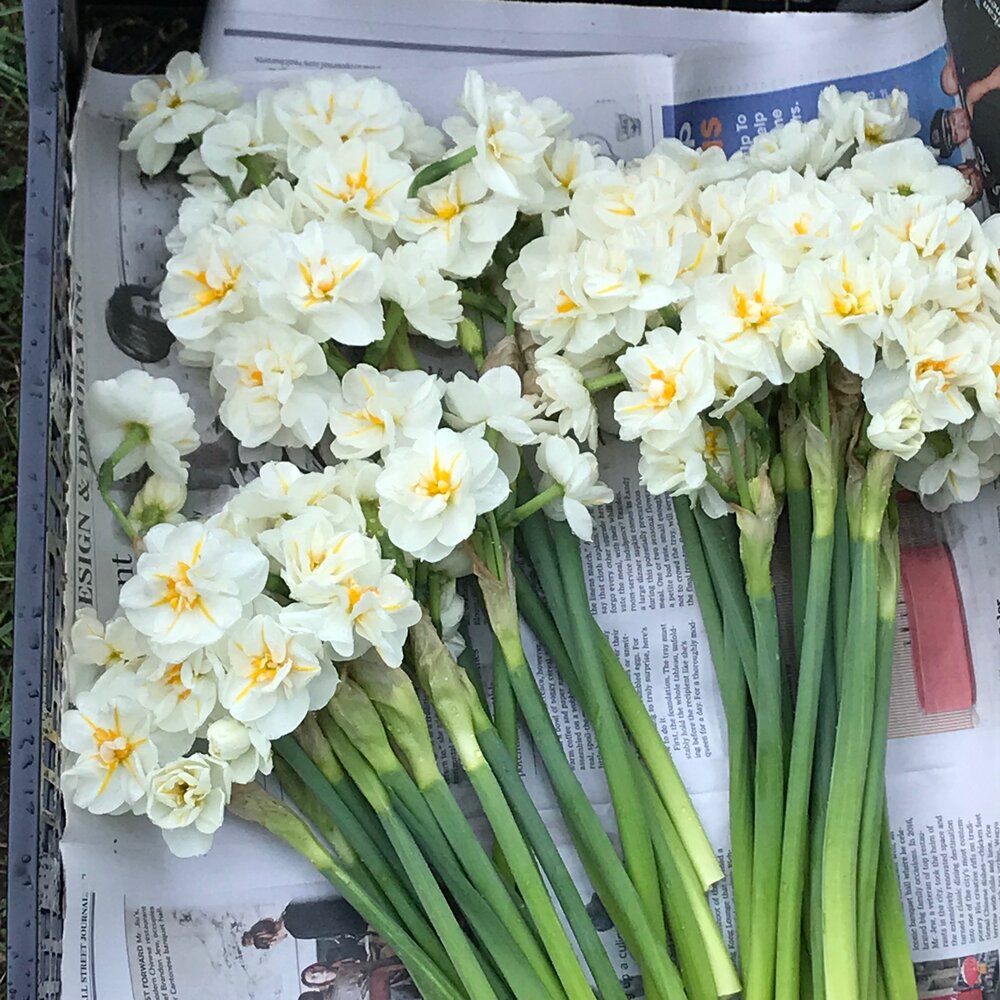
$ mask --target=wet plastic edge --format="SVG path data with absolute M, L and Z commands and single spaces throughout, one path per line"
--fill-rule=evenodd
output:
M 56 203 L 58 176 L 65 138 L 60 129 L 59 106 L 61 87 L 60 0 L 25 3 L 24 18 L 29 88 L 29 119 L 24 261 L 24 284 L 19 435 L 12 713 L 11 717 L 8 864 L 8 1000 L 31 1000 L 38 996 L 38 885 L 42 742 L 42 674 L 52 666 L 50 630 L 46 628 L 46 540 L 49 478 L 50 380 L 54 277 L 52 271 L 59 216 Z

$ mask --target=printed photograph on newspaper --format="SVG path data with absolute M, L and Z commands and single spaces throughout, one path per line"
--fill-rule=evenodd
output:
M 302 887 L 274 890 L 250 900 L 186 906 L 153 905 L 126 897 L 124 918 L 128 933 L 130 979 L 134 1000 L 168 1000 L 175 997 L 239 997 L 248 1000 L 415 1000 L 419 996 L 398 957 L 343 899 L 305 895 Z

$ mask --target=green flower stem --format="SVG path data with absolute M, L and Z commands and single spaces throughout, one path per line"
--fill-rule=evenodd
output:
M 809 486 L 809 472 L 805 454 L 805 428 L 803 414 L 796 412 L 796 418 L 790 427 L 782 427 L 781 445 L 784 462 L 786 487 L 785 502 L 788 513 L 788 522 L 791 556 L 791 570 L 794 636 L 796 654 L 801 660 L 803 645 L 803 634 L 805 625 L 810 563 L 810 539 L 813 535 L 812 517 L 813 509 Z
M 889 1000 L 917 1000 L 917 990 L 913 960 L 910 944 L 910 933 L 903 907 L 894 859 L 892 842 L 887 814 L 883 818 L 878 861 L 879 866 L 876 887 L 876 928 L 881 971 Z
M 377 368 L 381 366 L 391 347 L 398 332 L 406 327 L 403 307 L 399 303 L 389 301 L 385 312 L 383 328 L 384 332 L 382 338 L 367 347 L 362 358 L 363 362 Z
M 554 483 L 547 488 L 512 510 L 504 519 L 503 526 L 504 530 L 511 530 L 534 513 L 541 510 L 545 505 L 563 496 L 564 488 L 558 483 Z
M 828 633 L 829 602 L 833 561 L 835 512 L 837 491 L 832 444 L 828 436 L 810 423 L 804 425 L 803 442 L 811 473 L 811 501 L 808 522 L 812 527 L 810 552 L 806 559 L 808 584 L 803 610 L 802 630 L 797 645 L 799 658 L 798 683 L 785 797 L 785 822 L 781 851 L 781 866 L 776 959 L 776 981 L 789 996 L 798 996 L 801 977 L 803 910 L 809 838 L 809 808 L 823 667 Z
M 130 541 L 135 544 L 140 534 L 116 501 L 111 497 L 110 492 L 113 485 L 116 466 L 137 447 L 149 439 L 148 429 L 143 425 L 131 424 L 123 439 L 111 455 L 103 462 L 98 471 L 97 482 L 100 495 Z
M 461 293 L 461 302 L 464 307 L 474 309 L 486 314 L 506 328 L 507 311 L 503 304 L 494 296 L 468 289 L 463 289 Z
M 437 934 L 427 921 L 404 875 L 398 874 L 399 864 L 391 845 L 385 854 L 378 844 L 386 839 L 380 828 L 377 840 L 371 838 L 339 793 L 341 789 L 332 784 L 324 771 L 319 767 L 293 738 L 287 737 L 275 743 L 275 750 L 330 815 L 335 824 L 357 853 L 360 860 L 384 894 L 393 901 L 393 905 L 409 932 L 441 969 L 445 970 L 453 981 L 459 981 L 450 958 L 444 950 Z M 364 802 L 366 812 L 371 810 Z
M 483 756 L 473 729 L 469 692 L 456 665 L 442 645 L 434 644 L 432 653 L 425 650 L 418 660 L 418 672 L 422 683 L 452 741 L 462 765 L 478 797 L 514 880 L 558 976 L 558 982 L 550 995 L 592 1000 L 593 993 L 514 816 Z M 421 763 L 419 780 L 433 797 L 435 788 L 443 788 L 443 780 L 430 759 Z M 426 619 L 418 627 L 427 644 Z
M 355 748 L 327 715 L 320 722 L 334 752 L 377 815 L 422 906 L 438 935 L 461 980 L 471 997 L 497 1000 L 497 995 L 473 947 L 467 938 L 413 836 L 393 806 L 388 794 L 375 774 L 355 751 L 356 757 L 349 752 Z
M 741 949 L 746 953 L 750 938 L 750 909 L 753 868 L 753 801 L 751 795 L 754 768 L 749 726 L 747 676 L 736 648 L 732 616 L 723 617 L 717 597 L 718 589 L 710 569 L 695 513 L 688 500 L 677 498 L 674 509 L 686 559 L 704 625 L 727 722 L 729 775 L 729 801 L 732 861 L 733 897 Z
M 515 764 L 498 733 L 491 723 L 480 702 L 473 706 L 476 736 L 484 756 L 485 763 L 495 778 L 556 896 L 596 984 L 602 1000 L 625 1000 L 624 991 L 573 879 L 536 805 L 525 787 Z M 492 790 L 492 783 L 484 773 L 481 782 L 483 789 Z
M 383 361 L 384 366 L 388 368 L 394 368 L 401 371 L 411 371 L 421 369 L 421 365 L 413 351 L 405 324 L 401 324 L 400 328 L 392 339 Z
M 842 479 L 839 485 L 838 502 L 835 521 L 834 552 L 834 569 L 831 599 L 831 623 L 834 640 L 837 686 L 839 693 L 839 678 L 844 668 L 845 646 L 848 634 L 848 621 L 850 602 L 852 563 L 851 541 L 847 510 L 847 491 L 845 483 Z
M 743 570 L 740 563 L 737 544 L 731 533 L 734 524 L 731 517 L 712 519 L 699 508 L 695 508 L 694 512 L 706 561 L 711 575 L 721 615 L 729 627 L 746 676 L 746 683 L 752 704 L 756 707 L 757 695 L 756 645 L 752 612 L 743 582 Z
M 834 637 L 828 632 L 824 650 L 812 778 L 808 897 L 806 920 L 809 938 L 809 967 L 813 1000 L 826 1000 L 823 952 L 823 915 L 822 892 L 823 842 L 828 808 L 829 788 L 835 742 L 838 705 L 834 643 Z M 834 559 L 834 585 L 830 590 L 836 590 L 837 566 Z
M 629 949 L 643 970 L 648 1000 L 672 1000 L 684 997 L 683 985 L 662 940 L 653 934 L 636 890 L 575 773 L 569 763 L 535 679 L 522 656 L 508 665 L 517 700 L 559 802 L 563 815 L 591 881 Z M 429 664 L 436 666 L 450 659 L 437 634 L 418 626 L 411 633 L 417 647 L 417 659 L 423 687 L 427 688 Z M 490 742 L 494 760 L 499 736 L 483 711 L 473 714 L 473 723 L 480 746 Z
M 439 772 L 429 734 L 415 691 L 405 732 L 401 713 L 395 713 L 393 732 L 414 776 L 406 771 L 390 745 L 375 705 L 353 680 L 344 679 L 327 709 L 387 788 L 419 823 L 426 843 L 426 851 L 436 868 L 444 864 L 454 873 L 460 866 L 476 891 L 494 911 L 533 970 L 539 983 L 554 1000 L 565 996 L 547 958 L 488 855 L 484 851 Z M 539 877 L 536 882 L 544 900 L 543 912 L 536 925 L 556 928 L 557 942 L 578 968 L 569 943 Z
M 876 450 L 869 455 L 867 468 L 852 524 L 855 533 L 848 632 L 840 681 L 841 696 L 824 839 L 822 872 L 824 969 L 826 993 L 829 1000 L 861 1000 L 867 981 L 867 969 L 860 970 L 857 944 L 858 882 L 858 852 L 865 785 L 872 735 L 875 697 L 879 538 L 896 459 Z
M 512 756 L 517 759 L 519 755 L 519 740 L 516 703 L 509 675 L 508 661 L 499 636 L 494 627 L 493 658 L 493 709 L 494 721 Z M 498 582 L 501 590 L 505 590 L 509 572 L 508 560 L 496 515 L 491 511 L 484 519 L 487 531 L 482 555 L 489 574 Z M 516 625 L 516 611 L 512 619 Z
M 416 942 L 393 914 L 382 907 L 318 841 L 303 821 L 289 809 L 267 795 L 258 784 L 234 786 L 229 811 L 248 821 L 257 823 L 284 841 L 309 861 L 380 934 L 405 964 L 425 1000 L 471 1000 L 468 995 L 456 988 L 436 964 Z
M 756 718 L 757 722 L 755 783 L 753 888 L 751 908 L 752 941 L 745 957 L 745 1000 L 772 1000 L 775 994 L 775 966 L 781 858 L 780 846 L 784 830 L 785 756 L 783 729 L 783 665 L 780 656 L 777 615 L 771 573 L 771 564 L 777 509 L 765 477 L 759 476 L 751 482 L 755 513 L 742 509 L 736 513 L 740 530 L 740 552 L 754 624 L 757 683 Z
M 695 866 L 704 889 L 708 888 L 723 877 L 719 862 L 699 820 L 689 795 L 653 719 L 609 641 L 595 621 L 594 636 L 600 648 L 605 677 L 623 723 L 650 772 L 656 789 L 680 834 L 686 850 Z M 518 606 L 527 623 L 557 664 L 561 673 L 566 675 L 574 669 L 558 629 L 547 609 L 520 568 L 515 566 Z
M 876 657 L 875 696 L 871 742 L 861 818 L 858 861 L 858 946 L 859 966 L 861 970 L 874 963 L 876 956 L 876 884 L 878 875 L 881 834 L 886 814 L 885 768 L 888 736 L 893 654 L 896 630 L 897 600 L 900 576 L 898 526 L 895 509 L 891 506 L 883 527 L 878 578 L 878 609 L 876 631 Z
M 457 152 L 448 157 L 427 165 L 417 172 L 412 181 L 406 196 L 412 199 L 422 187 L 440 180 L 472 160 L 477 154 L 476 146 L 472 146 Z
M 310 713 L 294 733 L 294 740 L 328 782 L 350 818 L 351 830 L 347 830 L 342 819 L 334 813 L 335 818 L 355 844 L 358 832 L 375 847 L 380 857 L 396 862 L 393 849 L 371 807 L 351 781 L 330 748 L 315 716 Z
M 582 380 L 584 386 L 591 394 L 596 393 L 607 388 L 623 385 L 627 382 L 624 372 L 619 371 L 615 371 L 604 375 L 596 376 Z
M 213 172 L 212 176 L 219 184 L 231 202 L 237 201 L 240 196 L 239 192 L 229 177 Z
M 383 909 L 401 919 L 403 926 L 410 926 L 397 909 L 395 904 L 381 888 L 362 863 L 357 853 L 335 823 L 329 813 L 283 758 L 277 755 L 274 759 L 274 772 L 279 781 L 283 792 L 323 838 L 332 847 L 335 856 L 363 890 L 369 894 Z M 440 967 L 453 971 L 431 928 L 421 919 L 421 927 L 427 928 L 427 942 L 436 946 L 436 954 L 431 953 L 411 927 L 411 933 Z
M 555 522 L 550 527 L 564 584 L 570 627 L 568 647 L 573 655 L 581 685 L 591 706 L 590 719 L 609 781 L 609 788 L 618 826 L 626 868 L 639 893 L 654 933 L 665 934 L 663 903 L 660 894 L 650 831 L 642 824 L 633 822 L 631 818 L 642 814 L 642 804 L 634 774 L 629 765 L 629 748 L 606 680 L 599 647 L 594 643 L 593 620 L 579 543 L 566 523 Z M 520 649 L 520 635 L 515 645 Z
M 403 795 L 383 784 L 381 777 L 330 714 L 321 718 L 321 726 L 342 763 L 366 794 L 386 799 L 387 809 L 381 816 L 396 816 L 428 867 L 435 871 L 479 942 L 478 951 L 469 943 L 492 987 L 499 997 L 505 997 L 513 990 L 513 996 L 544 994 L 544 986 L 527 961 L 504 922 L 469 880 L 443 835 L 436 819 L 411 781 L 408 790 L 402 781 L 397 780 L 395 789 L 403 789 Z M 564 995 L 556 993 L 556 1000 Z
M 663 893 L 668 902 L 668 917 L 673 908 L 689 912 L 694 928 L 692 936 L 699 946 L 698 950 L 706 967 L 710 970 L 714 989 L 713 996 L 723 997 L 736 995 L 741 989 L 740 980 L 719 927 L 704 893 L 701 881 L 676 827 L 664 805 L 656 794 L 650 776 L 636 763 L 641 788 L 645 784 L 644 795 L 659 868 L 666 873 L 669 892 Z M 673 941 L 678 944 L 679 935 L 672 930 Z M 692 1000 L 695 995 L 689 990 Z

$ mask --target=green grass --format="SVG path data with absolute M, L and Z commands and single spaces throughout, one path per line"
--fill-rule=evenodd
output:
M 9 753 L 14 560 L 17 435 L 16 421 L 19 375 L 25 160 L 27 120 L 26 78 L 20 4 L 0 4 L 0 991 L 5 989 L 7 830 L 7 792 L 6 773 Z

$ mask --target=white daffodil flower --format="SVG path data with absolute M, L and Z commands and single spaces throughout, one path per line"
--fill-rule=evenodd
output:
M 382 278 L 380 258 L 356 243 L 348 231 L 335 224 L 310 221 L 297 236 L 285 237 L 285 264 L 271 277 L 262 278 L 259 288 L 261 305 L 269 315 L 290 325 L 297 325 L 318 342 L 332 339 L 339 343 L 351 345 L 367 345 L 380 339 L 383 334 L 383 313 L 379 292 Z
M 186 345 L 199 349 L 211 349 L 211 335 L 222 323 L 252 318 L 257 313 L 254 286 L 247 264 L 248 255 L 252 249 L 245 232 L 231 233 L 218 225 L 197 231 L 186 243 L 182 252 L 170 258 L 166 266 L 167 271 L 159 296 L 161 313 L 171 332 Z
M 70 654 L 67 664 L 67 673 L 70 702 L 77 702 L 79 695 L 89 691 L 103 678 L 123 672 L 135 672 L 149 652 L 147 641 L 124 617 L 118 616 L 103 624 L 91 608 L 82 608 L 77 611 L 70 633 Z
M 518 204 L 515 199 L 493 193 L 472 165 L 468 164 L 456 170 L 441 180 L 420 188 L 415 199 L 408 199 L 401 212 L 396 231 L 402 239 L 415 242 L 431 264 L 456 277 L 477 277 L 491 260 L 498 243 L 512 227 L 516 218 Z
M 456 342 L 458 325 L 463 315 L 460 292 L 456 283 L 444 277 L 438 268 L 430 264 L 418 245 L 407 242 L 395 250 L 387 250 L 383 255 L 383 283 L 381 293 L 383 299 L 399 304 L 403 310 L 406 321 L 421 334 L 439 343 L 452 344 Z
M 304 473 L 294 464 L 287 462 L 270 462 L 261 467 L 256 478 L 242 488 L 227 504 L 214 523 L 239 537 L 256 539 L 260 533 L 304 512 L 311 507 L 321 508 L 343 530 L 364 530 L 364 517 L 351 497 L 341 494 L 343 466 L 325 469 L 322 473 Z
M 879 243 L 887 257 L 895 254 L 901 245 L 910 244 L 916 248 L 918 259 L 931 266 L 939 260 L 960 253 L 978 224 L 974 213 L 959 201 L 945 202 L 937 197 L 917 195 L 904 196 L 878 193 L 873 198 L 874 211 L 878 220 L 877 228 Z
M 255 728 L 244 724 L 231 717 L 223 717 L 213 722 L 206 731 L 209 755 L 227 764 L 232 782 L 237 785 L 252 782 L 258 773 L 265 775 L 270 774 L 273 766 L 271 742 Z
M 135 574 L 121 588 L 120 603 L 130 623 L 149 640 L 153 652 L 165 659 L 182 659 L 195 650 L 216 642 L 241 616 L 244 606 L 262 591 L 268 574 L 268 560 L 253 544 L 194 521 L 178 525 L 157 525 L 145 537 L 146 551 L 138 558 Z
M 801 317 L 786 325 L 780 333 L 779 342 L 780 357 L 784 364 L 793 373 L 803 373 L 811 370 L 819 365 L 824 355 L 824 347 L 818 338 L 812 325 L 806 318 Z
M 848 370 L 863 377 L 870 375 L 875 363 L 877 339 L 882 331 L 883 311 L 881 287 L 887 266 L 883 258 L 865 258 L 851 247 L 823 262 L 806 262 L 796 273 L 796 282 L 800 286 L 810 314 L 815 319 L 817 336 L 828 347 L 835 352 Z
M 356 242 L 368 248 L 372 246 L 372 235 L 383 241 L 388 237 L 399 218 L 414 171 L 405 161 L 395 158 L 380 144 L 359 138 L 350 140 L 333 150 L 323 149 L 315 151 L 304 158 L 297 191 L 304 204 L 325 220 L 335 222 L 348 229 Z
M 261 234 L 256 243 L 269 247 L 275 232 L 294 234 L 302 230 L 307 222 L 315 219 L 315 215 L 304 205 L 289 181 L 283 178 L 276 178 L 263 187 L 255 188 L 234 202 L 227 201 L 222 223 L 233 233 L 242 229 Z
M 197 650 L 182 661 L 170 662 L 154 657 L 147 657 L 135 673 L 137 697 L 140 703 L 151 712 L 155 725 L 166 732 L 179 732 L 196 733 L 210 716 L 217 702 L 217 683 L 222 666 L 216 654 L 208 650 Z
M 62 774 L 62 791 L 79 807 L 96 814 L 115 814 L 140 805 L 146 795 L 148 776 L 158 764 L 158 748 L 151 738 L 152 718 L 147 710 L 131 699 L 124 697 L 103 698 L 93 693 L 82 693 L 77 700 L 77 707 L 64 712 L 59 739 L 65 749 L 76 756 Z
M 588 277 L 581 248 L 586 243 L 568 215 L 552 219 L 546 233 L 523 248 L 518 258 L 508 269 L 504 287 L 510 292 L 515 304 L 514 318 L 528 331 L 539 346 L 539 356 L 548 356 L 564 350 L 580 353 L 587 351 L 613 334 L 616 324 L 615 312 L 628 306 L 629 298 L 604 296 L 593 301 L 588 294 L 585 282 Z M 638 279 L 636 275 L 634 291 L 638 291 Z
M 510 485 L 499 464 L 496 452 L 482 439 L 481 432 L 474 428 L 460 433 L 447 429 L 423 433 L 408 447 L 394 449 L 385 459 L 385 467 L 376 484 L 380 500 L 380 518 L 394 544 L 418 558 L 430 561 L 442 559 L 472 534 L 478 516 L 498 507 L 510 493 Z
M 745 153 L 752 169 L 775 173 L 791 170 L 800 173 L 813 163 L 819 151 L 817 147 L 822 141 L 822 129 L 819 122 L 812 120 L 804 122 L 795 119 L 755 137 Z M 845 142 L 840 150 L 844 152 L 848 146 Z
M 244 104 L 227 113 L 222 120 L 206 129 L 197 148 L 197 156 L 206 168 L 217 176 L 228 178 L 236 191 L 240 191 L 248 173 L 245 158 L 261 155 L 280 166 L 284 161 L 288 135 L 275 117 L 273 106 L 273 91 L 264 90 L 259 93 L 255 101 Z M 181 165 L 181 172 L 185 171 L 186 163 Z
M 673 495 L 694 496 L 705 486 L 707 477 L 705 457 L 705 440 L 701 422 L 697 421 L 678 433 L 663 431 L 655 432 L 644 437 L 640 444 L 639 472 L 641 480 L 648 491 L 654 495 L 666 493 Z
M 572 432 L 581 443 L 586 443 L 592 450 L 597 447 L 599 425 L 597 412 L 591 393 L 584 384 L 585 373 L 559 354 L 535 359 L 533 370 L 536 384 L 542 400 L 542 411 L 546 417 L 557 417 L 558 433 L 565 436 Z M 593 375 L 607 374 L 606 370 L 594 370 Z
M 675 138 L 670 137 L 659 141 L 647 158 L 655 161 L 658 167 L 664 160 L 669 160 L 682 171 L 687 178 L 693 190 L 744 175 L 747 169 L 746 158 L 741 156 L 727 157 L 724 150 L 716 145 L 704 148 L 692 147 Z
M 312 338 L 273 320 L 260 319 L 222 329 L 211 374 L 226 392 L 219 413 L 222 422 L 244 446 L 253 448 L 268 442 L 284 446 L 315 446 L 327 428 L 329 415 L 329 394 L 336 385 L 336 376 L 329 371 L 322 347 Z
M 584 140 L 568 138 L 557 138 L 543 153 L 537 176 L 543 188 L 541 212 L 557 212 L 568 207 L 577 178 L 594 170 L 597 165 L 596 147 Z
M 854 92 L 842 91 L 831 85 L 821 91 L 818 101 L 818 121 L 840 141 L 856 143 L 860 149 L 867 149 L 912 136 L 919 132 L 919 122 L 909 116 L 907 94 L 895 88 L 887 98 L 872 99 L 864 91 Z
M 551 433 L 553 427 L 549 422 L 539 417 L 540 401 L 537 397 L 523 394 L 521 379 L 517 372 L 509 366 L 501 366 L 484 371 L 476 380 L 458 372 L 445 390 L 446 419 L 448 424 L 458 431 L 477 426 L 486 426 L 513 444 L 521 446 L 537 443 L 541 433 Z
M 349 576 L 355 568 L 369 559 L 374 551 L 371 539 L 352 527 L 345 527 L 339 517 L 321 507 L 309 507 L 289 518 L 281 518 L 274 527 L 261 533 L 259 545 L 278 565 L 293 599 L 313 604 L 324 604 L 334 600 L 341 582 Z
M 905 461 L 913 459 L 921 449 L 926 438 L 922 427 L 922 415 L 912 396 L 905 394 L 890 402 L 885 409 L 872 413 L 867 430 L 868 439 L 874 447 L 893 453 Z
M 172 482 L 186 483 L 188 466 L 181 457 L 194 451 L 200 443 L 195 427 L 195 415 L 188 403 L 188 396 L 180 392 L 175 382 L 168 378 L 155 378 L 141 369 L 131 369 L 114 378 L 94 382 L 88 387 L 84 403 L 84 417 L 87 440 L 95 465 L 99 468 L 127 441 L 133 445 L 115 464 L 115 476 L 120 478 L 146 465 L 157 475 Z
M 981 357 L 982 365 L 975 389 L 976 400 L 982 413 L 996 424 L 1000 429 L 1000 331 L 994 329 L 992 336 L 987 339 Z
M 231 776 L 225 763 L 206 754 L 197 753 L 170 762 L 154 771 L 149 777 L 149 791 L 146 810 L 148 818 L 160 828 L 166 844 L 175 856 L 183 858 L 205 855 L 209 850 L 215 833 L 222 824 L 231 789 Z
M 773 384 L 782 384 L 787 378 L 780 361 L 778 346 L 782 329 L 800 315 L 796 291 L 787 274 L 778 264 L 753 255 L 735 266 L 728 273 L 702 278 L 695 284 L 692 297 L 683 309 L 683 328 L 709 342 L 719 362 L 759 373 Z
M 393 448 L 410 443 L 417 437 L 438 427 L 442 416 L 441 398 L 444 387 L 436 377 L 420 371 L 383 373 L 368 364 L 359 364 L 346 374 L 330 399 L 330 427 L 334 436 L 330 448 L 337 458 L 368 458 L 380 452 L 384 454 Z
M 599 470 L 596 456 L 589 452 L 581 452 L 577 443 L 569 438 L 549 436 L 543 439 L 536 453 L 536 461 L 542 473 L 538 491 L 543 492 L 555 485 L 561 487 L 562 495 L 546 504 L 544 508 L 545 513 L 554 519 L 567 521 L 574 534 L 586 542 L 592 540 L 593 524 L 590 507 L 612 503 L 615 493 L 599 479 Z
M 125 106 L 125 115 L 137 122 L 120 145 L 121 150 L 136 150 L 140 168 L 147 174 L 156 175 L 167 166 L 178 144 L 204 130 L 223 112 L 235 107 L 240 99 L 238 89 L 230 82 L 210 80 L 208 72 L 197 53 L 181 52 L 171 58 L 163 77 L 141 80 L 132 87 L 129 101 Z
M 919 138 L 913 137 L 855 154 L 848 169 L 831 176 L 831 182 L 849 185 L 869 199 L 878 192 L 888 192 L 903 196 L 914 195 L 926 195 L 949 202 L 953 201 L 964 202 L 969 193 L 969 185 L 962 173 L 953 167 L 940 164 L 933 152 Z
M 144 534 L 149 528 L 161 523 L 177 524 L 184 520 L 181 511 L 187 500 L 187 489 L 185 485 L 155 474 L 150 475 L 135 497 L 128 513 L 128 519 L 139 534 Z
M 602 240 L 636 226 L 644 228 L 660 223 L 669 225 L 685 204 L 690 188 L 689 180 L 678 169 L 676 177 L 669 177 L 598 168 L 577 178 L 569 210 L 569 216 L 583 235 L 589 239 Z
M 187 242 L 203 229 L 224 223 L 226 215 L 232 204 L 228 196 L 218 183 L 212 177 L 207 184 L 201 179 L 192 179 L 183 186 L 188 193 L 188 197 L 184 198 L 178 209 L 176 226 L 165 236 L 165 245 L 172 255 L 181 254 Z
M 542 192 L 538 177 L 543 155 L 556 137 L 564 135 L 573 117 L 549 98 L 528 101 L 517 91 L 486 82 L 477 71 L 469 69 L 458 104 L 468 117 L 450 117 L 443 122 L 443 128 L 459 149 L 474 147 L 477 152 L 471 164 L 490 189 L 527 207 L 541 207 Z
M 382 559 L 378 541 L 356 531 L 338 531 L 338 524 L 315 507 L 262 535 L 261 542 L 277 561 L 294 603 L 280 610 L 280 623 L 295 632 L 308 633 L 330 644 L 339 659 L 349 659 L 373 647 L 389 665 L 399 666 L 408 629 L 419 620 L 420 611 L 407 584 L 390 572 L 391 562 Z
M 978 496 L 983 483 L 994 479 L 1000 470 L 997 466 L 998 439 L 995 425 L 987 419 L 975 418 L 963 425 L 951 427 L 928 440 L 913 459 L 899 463 L 895 477 L 901 485 L 919 494 L 922 504 L 931 512 L 941 512 L 955 503 L 970 502 Z
M 400 99 L 398 92 L 390 85 L 374 78 L 356 80 L 345 73 L 313 79 L 277 91 L 274 98 L 275 115 L 289 134 L 288 160 L 291 170 L 298 175 L 302 170 L 302 158 L 310 150 L 322 147 L 331 152 L 353 137 L 377 143 L 390 152 L 399 151 L 408 133 L 412 135 L 418 127 L 413 120 L 413 109 Z
M 660 328 L 649 332 L 646 344 L 628 349 L 618 360 L 618 365 L 628 379 L 629 389 L 618 394 L 614 402 L 615 415 L 623 440 L 633 440 L 655 430 L 680 432 L 697 420 L 699 414 L 713 403 L 716 394 L 714 378 L 714 359 L 711 346 L 691 333 L 683 332 L 678 334 L 668 328 Z
M 219 697 L 222 704 L 237 721 L 250 725 L 269 740 L 277 739 L 293 731 L 311 710 L 319 709 L 329 701 L 338 683 L 337 670 L 324 652 L 320 641 L 316 636 L 291 631 L 270 614 L 260 614 L 240 623 L 231 630 L 226 669 L 220 683 Z

